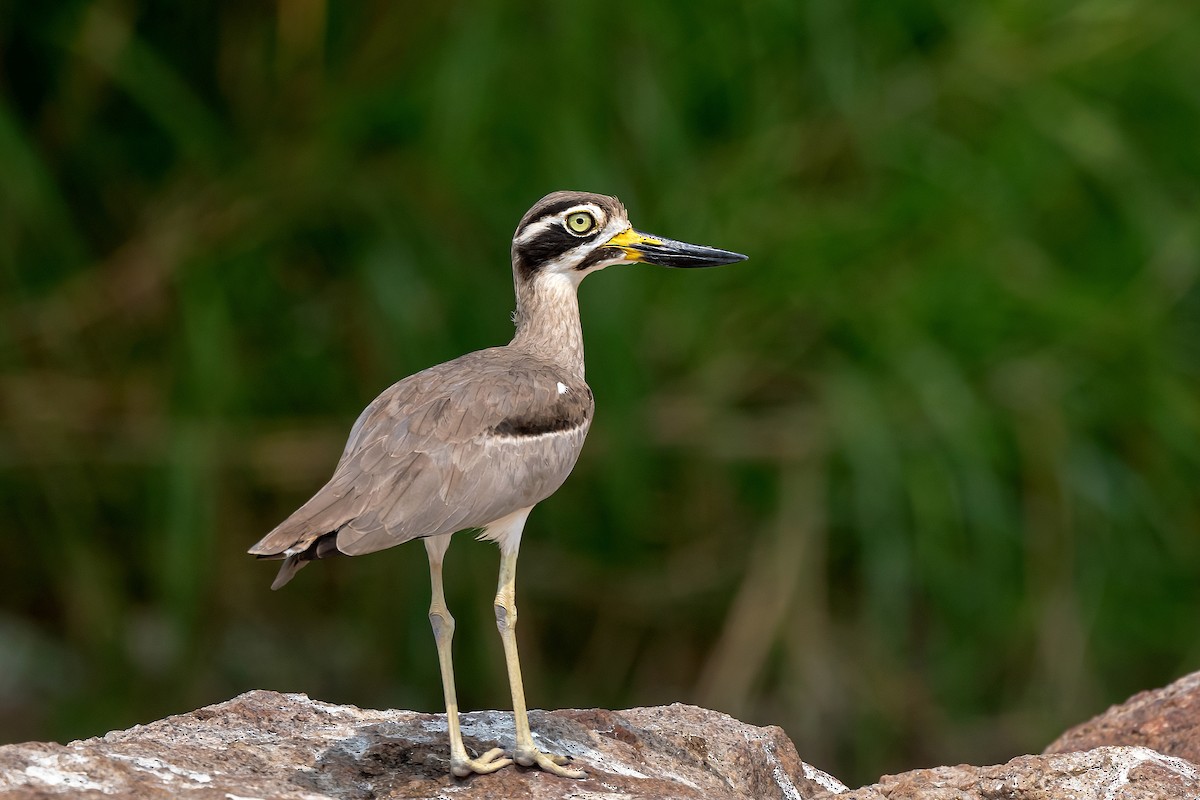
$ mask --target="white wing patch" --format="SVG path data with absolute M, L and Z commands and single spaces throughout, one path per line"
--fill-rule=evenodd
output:
M 561 382 L 557 382 L 557 392 L 560 396 L 568 392 L 569 387 L 560 381 Z

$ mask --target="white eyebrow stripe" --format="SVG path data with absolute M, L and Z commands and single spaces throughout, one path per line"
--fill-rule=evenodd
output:
M 522 244 L 534 238 L 543 232 L 549 229 L 552 225 L 556 224 L 557 217 L 553 215 L 544 217 L 535 222 L 528 224 L 518 237 L 515 239 L 515 243 Z
M 607 214 L 597 205 L 590 203 L 583 203 L 558 213 L 544 216 L 533 222 L 529 223 L 515 240 L 515 244 L 524 244 L 555 225 L 561 225 L 561 220 L 574 213 L 585 211 L 591 214 L 596 221 L 598 229 L 604 227 L 608 222 Z

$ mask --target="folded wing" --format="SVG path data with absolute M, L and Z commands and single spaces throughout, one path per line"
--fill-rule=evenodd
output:
M 383 392 L 358 417 L 332 479 L 316 494 L 249 551 L 263 558 L 308 555 L 307 560 L 339 552 L 357 556 L 417 538 L 479 527 L 542 500 L 558 488 L 574 466 L 591 421 L 593 405 L 590 389 L 580 380 L 562 375 L 552 364 L 502 347 L 469 354 L 406 378 Z M 284 583 L 301 563 L 276 580 Z

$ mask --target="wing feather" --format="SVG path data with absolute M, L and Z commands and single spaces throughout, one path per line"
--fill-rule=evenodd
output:
M 383 392 L 358 416 L 333 476 L 321 490 L 251 549 L 251 553 L 269 557 L 302 551 L 322 536 L 336 532 L 337 550 L 354 555 L 375 551 L 416 538 L 483 526 L 518 509 L 539 502 L 558 488 L 574 466 L 591 420 L 593 405 L 590 391 L 582 380 L 565 375 L 552 363 L 505 348 L 494 348 L 470 354 L 408 377 Z

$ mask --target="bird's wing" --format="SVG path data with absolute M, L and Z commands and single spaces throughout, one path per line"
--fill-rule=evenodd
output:
M 474 353 L 410 376 L 386 390 L 367 407 L 356 422 L 333 477 L 318 493 L 249 551 L 263 556 L 303 550 L 319 537 L 337 531 L 337 549 L 350 555 L 370 552 L 416 538 L 485 525 L 517 509 L 534 504 L 556 490 L 573 467 L 592 417 L 591 391 L 581 380 L 562 375 L 553 365 L 500 347 Z

